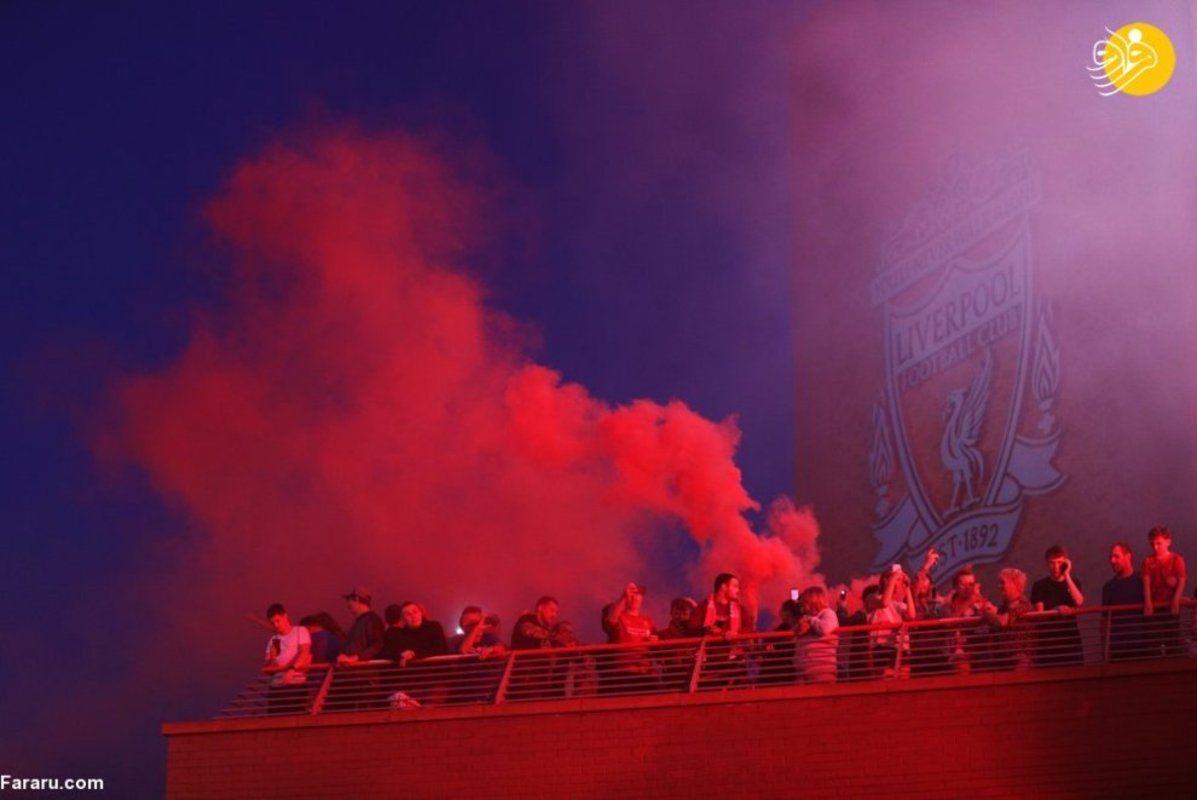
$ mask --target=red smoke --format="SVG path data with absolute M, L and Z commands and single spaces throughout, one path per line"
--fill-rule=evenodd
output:
M 337 595 L 362 581 L 373 587 L 378 605 L 414 597 L 449 626 L 464 603 L 477 602 L 510 616 L 545 591 L 561 596 L 564 613 L 590 634 L 600 606 L 632 577 L 650 583 L 661 618 L 672 591 L 704 595 L 715 572 L 735 571 L 768 601 L 812 580 L 818 531 L 812 515 L 781 499 L 769 509 L 766 535 L 753 533 L 743 513 L 758 506 L 745 491 L 733 459 L 740 435 L 734 419 L 712 423 L 678 401 L 611 406 L 531 360 L 516 322 L 486 305 L 486 291 L 467 269 L 494 242 L 497 204 L 484 171 L 469 180 L 456 170 L 476 156 L 448 158 L 409 136 L 368 137 L 343 131 L 294 146 L 277 145 L 235 169 L 225 192 L 208 207 L 207 219 L 235 256 L 228 308 L 195 318 L 188 346 L 172 365 L 156 374 L 128 378 L 116 387 L 117 423 L 111 444 L 121 456 L 141 466 L 157 489 L 192 515 L 201 537 L 183 572 L 164 581 L 216 613 L 259 609 L 279 598 L 297 613 L 325 608 L 346 619 Z M 690 552 L 689 564 L 659 563 L 662 552 Z M 673 540 L 673 521 L 682 523 L 698 545 Z

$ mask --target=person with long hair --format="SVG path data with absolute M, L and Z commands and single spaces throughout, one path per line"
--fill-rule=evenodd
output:
M 835 612 L 829 605 L 824 587 L 815 586 L 803 589 L 798 601 L 801 613 L 795 632 L 795 670 L 798 683 L 832 683 L 836 681 L 838 648 L 838 618 Z

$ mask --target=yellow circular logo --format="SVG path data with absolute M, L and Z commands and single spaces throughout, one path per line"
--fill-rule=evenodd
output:
M 1144 22 L 1135 22 L 1112 31 L 1107 28 L 1108 36 L 1096 42 L 1093 47 L 1093 66 L 1088 68 L 1100 94 L 1107 96 L 1118 93 L 1140 96 L 1153 94 L 1165 86 L 1173 74 L 1176 57 L 1172 43 L 1162 30 Z

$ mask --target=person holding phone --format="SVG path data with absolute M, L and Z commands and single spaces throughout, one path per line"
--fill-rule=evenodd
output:
M 884 626 L 895 626 L 904 621 L 916 619 L 916 614 L 909 576 L 903 571 L 900 564 L 895 563 L 881 575 L 880 593 L 873 596 L 868 621 L 871 626 L 879 626 L 870 631 L 870 650 L 873 668 L 882 678 L 909 677 L 910 640 L 907 630 Z
M 635 582 L 628 582 L 615 602 L 609 604 L 605 619 L 605 626 L 609 631 L 609 641 L 614 644 L 628 645 L 627 649 L 602 654 L 600 686 L 603 693 L 623 693 L 656 689 L 658 682 L 652 658 L 648 648 L 635 646 L 657 641 L 658 635 L 655 623 L 642 609 L 646 586 Z
M 309 631 L 302 626 L 291 624 L 286 608 L 280 603 L 273 603 L 267 608 L 266 617 L 274 632 L 265 650 L 263 670 L 271 675 L 268 697 L 268 714 L 303 713 L 306 709 L 308 692 L 306 688 L 307 676 L 303 670 L 311 663 L 311 641 Z
M 1079 665 L 1083 663 L 1082 643 L 1076 619 L 1071 615 L 1074 609 L 1084 604 L 1084 597 L 1080 583 L 1073 575 L 1072 564 L 1067 551 L 1062 545 L 1053 545 L 1046 550 L 1045 557 L 1049 572 L 1048 576 L 1035 582 L 1032 588 L 1030 600 L 1036 611 L 1055 611 L 1061 616 L 1057 619 L 1039 620 L 1036 627 L 1035 665 L 1042 666 Z
M 942 627 L 915 628 L 911 632 L 911 674 L 923 675 L 947 674 L 951 672 L 950 659 L 950 647 L 952 643 L 952 630 Z M 924 561 L 912 581 L 912 593 L 917 618 L 921 620 L 941 620 L 949 615 L 948 605 L 939 598 L 931 573 L 940 560 L 939 552 L 931 546 Z

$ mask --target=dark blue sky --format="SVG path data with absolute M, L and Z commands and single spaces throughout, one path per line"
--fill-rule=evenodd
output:
M 153 792 L 164 760 L 152 713 L 100 744 L 101 733 L 53 739 L 46 732 L 103 715 L 103 687 L 119 680 L 146 632 L 119 584 L 156 557 L 159 533 L 172 530 L 178 513 L 137 480 L 116 480 L 95 470 L 89 441 L 114 376 L 154 370 L 180 352 L 195 308 L 219 311 L 228 273 L 209 248 L 200 212 L 237 163 L 277 137 L 307 124 L 355 124 L 366 130 L 444 131 L 492 150 L 533 224 L 515 234 L 498 262 L 477 265 L 493 303 L 539 331 L 538 358 L 607 401 L 680 398 L 709 418 L 738 414 L 745 435 L 739 460 L 748 490 L 761 501 L 793 490 L 793 422 L 789 269 L 792 262 L 785 140 L 790 126 L 780 33 L 795 22 L 796 10 L 761 3 L 731 12 L 712 4 L 408 3 L 337 7 L 324 3 L 180 5 L 152 3 L 10 2 L 0 7 L 0 77 L 5 115 L 0 131 L 0 260 L 5 278 L 0 325 L 6 530 L 0 603 L 11 625 L 0 679 L 9 694 L 0 753 L 18 753 L 16 767 L 101 775 Z M 205 714 L 224 698 L 202 697 L 189 708 L 163 700 L 170 713 Z

